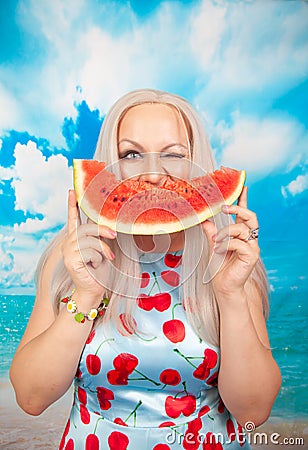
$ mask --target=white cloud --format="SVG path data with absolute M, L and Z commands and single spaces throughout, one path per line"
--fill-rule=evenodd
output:
M 301 155 L 305 154 L 308 144 L 308 133 L 302 125 L 293 119 L 287 118 L 271 117 L 264 119 L 240 117 L 235 115 L 233 126 L 229 127 L 223 123 L 219 123 L 217 134 L 221 136 L 221 141 L 223 149 L 220 161 L 223 165 L 247 170 L 247 172 L 255 177 L 262 177 L 276 170 L 281 170 L 284 172 L 291 170 L 298 161 Z
M 292 180 L 287 186 L 283 186 L 281 189 L 282 194 L 285 198 L 289 195 L 294 196 L 303 192 L 308 189 L 308 174 L 304 174 L 306 175 L 298 175 L 295 180 Z
M 215 115 L 235 104 L 239 106 L 244 105 L 263 110 L 268 108 L 274 98 L 279 98 L 283 93 L 302 82 L 306 79 L 308 71 L 308 37 L 307 32 L 308 6 L 302 2 L 287 2 L 283 1 L 261 2 L 222 2 L 214 6 L 210 1 L 204 0 L 199 10 L 195 9 L 195 16 L 192 22 L 192 50 L 201 70 L 199 75 L 200 83 L 200 89 L 195 100 L 198 104 L 204 105 Z
M 36 235 L 31 234 L 21 233 L 8 226 L 0 227 L 0 263 L 1 267 L 0 276 L 0 292 L 5 293 L 10 291 L 16 294 L 25 292 L 34 294 L 34 274 L 38 260 L 43 250 L 52 236 L 50 232 L 46 232 L 42 238 L 38 240 Z
M 43 220 L 37 218 L 29 219 L 25 222 L 19 225 L 15 225 L 15 230 L 22 230 L 25 232 L 35 232 L 53 227 L 66 222 L 66 194 L 72 186 L 72 172 L 68 165 L 67 159 L 62 155 L 53 155 L 46 159 L 38 148 L 34 142 L 30 141 L 25 145 L 17 143 L 14 149 L 16 178 L 12 181 L 12 186 L 15 190 L 16 201 L 14 209 L 35 215 L 43 215 Z
M 142 87 L 155 87 L 164 89 L 164 85 L 171 85 L 175 90 L 178 84 L 189 83 L 193 76 L 192 57 L 189 45 L 189 9 L 178 3 L 163 3 L 148 20 L 138 21 L 128 2 L 121 5 L 111 2 L 106 2 L 99 5 L 93 1 L 86 2 L 82 0 L 77 2 L 58 0 L 54 2 L 29 2 L 24 0 L 20 2 L 19 19 L 23 25 L 44 47 L 44 58 L 40 58 L 40 67 L 34 58 L 23 74 L 22 81 L 16 72 L 16 67 L 3 69 L 2 74 L 7 81 L 8 91 L 17 93 L 23 100 L 19 105 L 23 128 L 35 135 L 43 135 L 54 145 L 63 145 L 63 139 L 60 135 L 60 128 L 63 117 L 75 114 L 73 103 L 76 97 L 76 86 L 81 86 L 84 97 L 91 108 L 108 109 L 117 98 L 128 91 Z M 9 123 L 14 129 L 14 119 Z
M 208 1 L 203 1 L 200 7 L 193 12 L 191 19 L 191 31 L 189 39 L 192 51 L 201 67 L 206 71 L 213 69 L 216 60 L 219 54 L 219 49 L 224 32 L 227 26 L 225 16 L 228 8 L 223 4 L 214 4 Z
M 234 101 L 235 96 L 243 92 L 239 99 L 244 102 L 247 89 L 263 98 L 259 105 L 279 95 L 305 78 L 308 68 L 308 42 L 306 30 L 308 9 L 304 2 L 222 2 L 206 0 L 186 5 L 175 2 L 162 2 L 152 14 L 141 20 L 136 16 L 129 2 L 97 2 L 93 0 L 56 0 L 52 2 L 43 2 L 20 0 L 18 21 L 23 29 L 39 42 L 38 52 L 39 58 L 29 56 L 30 64 L 22 66 L 22 78 L 17 65 L 1 67 L 0 79 L 5 81 L 4 99 L 6 107 L 2 109 L 4 122 L 8 127 L 25 129 L 30 133 L 46 137 L 53 145 L 65 145 L 59 129 L 64 116 L 75 114 L 73 103 L 76 97 L 76 86 L 81 86 L 86 100 L 90 106 L 106 110 L 123 93 L 139 87 L 154 87 L 173 90 L 193 101 L 193 94 L 198 105 L 208 105 L 213 118 L 227 104 Z
M 0 183 L 5 180 L 9 180 L 13 178 L 16 176 L 16 172 L 14 166 L 8 167 L 6 167 L 0 166 Z
M 182 81 L 192 76 L 193 68 L 188 39 L 189 21 L 185 22 L 184 13 L 179 4 L 170 4 L 166 1 L 151 18 L 152 19 L 138 24 L 129 8 L 126 12 L 126 20 L 130 21 L 132 26 L 120 32 L 112 33 L 96 26 L 92 26 L 79 37 L 78 46 L 82 54 L 87 56 L 79 72 L 78 82 L 82 87 L 84 95 L 91 107 L 98 107 L 106 112 L 119 97 L 128 91 L 144 87 L 162 88 L 162 84 L 172 83 L 174 89 L 180 79 Z M 178 29 L 181 22 L 181 30 Z
M 3 134 L 5 130 L 11 127 L 12 123 L 16 124 L 17 129 L 20 122 L 20 106 L 14 95 L 0 82 L 0 96 L 1 100 L 0 115 L 0 133 Z M 2 147 L 2 140 L 1 145 Z

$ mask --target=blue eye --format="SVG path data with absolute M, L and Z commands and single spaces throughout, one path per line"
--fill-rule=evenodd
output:
M 125 159 L 129 160 L 142 158 L 142 156 L 139 152 L 132 150 L 130 150 L 121 155 L 120 159 Z

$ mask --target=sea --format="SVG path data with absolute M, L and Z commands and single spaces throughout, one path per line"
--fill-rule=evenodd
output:
M 308 295 L 307 262 L 308 244 L 299 246 L 297 242 L 263 242 L 261 254 L 267 271 L 270 285 L 270 314 L 267 324 L 273 355 L 280 368 L 283 380 L 281 389 L 273 408 L 271 417 L 286 420 L 307 420 L 308 416 L 307 362 L 307 327 L 308 310 L 307 299 Z M 34 295 L 14 295 L 2 294 L 0 298 L 0 340 L 1 344 L 0 379 L 7 382 L 9 369 L 13 355 L 23 334 L 34 304 Z

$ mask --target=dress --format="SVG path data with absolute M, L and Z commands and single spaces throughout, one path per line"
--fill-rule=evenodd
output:
M 179 449 L 194 450 L 251 449 L 241 427 L 225 408 L 217 390 L 217 377 L 219 365 L 219 349 L 201 340 L 189 325 L 182 302 L 179 284 L 181 269 L 181 252 L 162 254 L 140 254 L 142 273 L 141 292 L 133 315 L 139 330 L 130 337 L 122 336 L 113 325 L 107 328 L 98 326 L 89 334 L 74 382 L 74 401 L 69 418 L 61 440 L 59 450 L 126 450 L 174 450 Z

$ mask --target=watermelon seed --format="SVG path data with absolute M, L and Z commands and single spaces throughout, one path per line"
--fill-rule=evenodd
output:
M 125 201 L 125 197 L 122 197 L 121 200 L 121 202 L 124 202 Z

